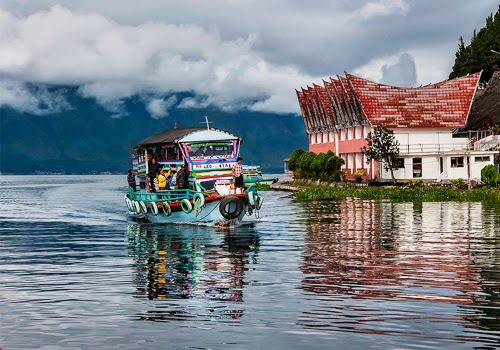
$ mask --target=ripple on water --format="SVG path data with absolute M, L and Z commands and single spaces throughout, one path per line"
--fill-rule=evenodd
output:
M 496 348 L 500 340 L 499 208 L 480 203 L 397 203 L 351 199 L 320 202 L 298 203 L 287 193 L 263 192 L 264 205 L 257 218 L 250 218 L 247 224 L 234 229 L 203 226 L 128 224 L 121 220 L 126 216 L 120 177 L 62 178 L 58 181 L 41 177 L 33 180 L 33 185 L 21 190 L 19 181 L 0 179 L 0 313 L 5 316 L 0 323 L 0 345 L 6 349 L 44 348 L 57 349 L 119 348 L 128 349 L 164 347 L 231 349 L 265 348 L 284 349 L 377 348 L 381 349 Z M 70 201 L 76 189 L 80 192 L 79 201 Z M 32 202 L 36 194 L 42 200 Z

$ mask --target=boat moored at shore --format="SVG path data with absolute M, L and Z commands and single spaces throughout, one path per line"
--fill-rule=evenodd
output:
M 244 180 L 245 184 L 266 184 L 270 185 L 274 183 L 278 182 L 278 178 L 265 178 L 262 173 L 261 168 L 259 165 L 243 165 L 243 172 Z

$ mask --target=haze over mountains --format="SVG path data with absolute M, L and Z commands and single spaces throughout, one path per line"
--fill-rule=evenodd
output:
M 53 173 L 78 174 L 89 174 L 106 172 L 117 173 L 124 173 L 130 168 L 132 149 L 137 143 L 158 132 L 175 127 L 175 122 L 179 127 L 204 125 L 204 116 L 208 116 L 212 126 L 238 134 L 244 141 L 242 152 L 245 164 L 260 165 L 265 173 L 281 173 L 283 169 L 283 159 L 290 156 L 296 148 L 308 149 L 308 142 L 303 121 L 300 115 L 249 112 L 227 113 L 214 108 L 190 109 L 172 107 L 168 116 L 158 119 L 151 117 L 148 107 L 139 96 L 122 100 L 121 111 L 119 115 L 106 109 L 92 98 L 84 98 L 79 95 L 76 88 L 60 87 L 60 92 L 72 108 L 62 111 L 45 115 L 36 115 L 21 112 L 6 106 L 0 107 L 0 173 L 6 174 Z M 486 90 L 478 92 L 472 106 L 467 128 L 476 129 L 483 129 L 500 122 L 498 112 L 498 104 L 500 100 L 500 72 L 496 72 Z
M 179 126 L 201 126 L 204 121 L 204 116 L 208 116 L 212 127 L 223 129 L 234 133 L 243 138 L 244 144 L 241 152 L 245 164 L 261 165 L 264 173 L 280 173 L 283 169 L 283 159 L 289 156 L 297 148 L 308 149 L 307 138 L 301 116 L 250 112 L 240 112 L 233 114 L 214 109 L 182 109 L 172 108 L 169 115 L 158 120 L 151 117 L 144 102 L 138 97 L 123 100 L 122 111 L 119 116 L 105 109 L 93 99 L 80 97 L 73 88 L 61 87 L 61 91 L 71 106 L 71 109 L 48 115 L 34 115 L 19 112 L 7 106 L 0 107 L 0 171 L 4 174 L 25 174 L 37 172 L 86 174 L 106 172 L 117 173 L 124 173 L 130 168 L 132 149 L 137 143 L 158 132 L 174 127 L 176 122 Z

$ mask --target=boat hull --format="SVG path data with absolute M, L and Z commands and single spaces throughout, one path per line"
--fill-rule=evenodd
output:
M 188 205 L 183 207 L 178 203 L 170 203 L 166 209 L 162 208 L 167 203 L 161 201 L 161 198 L 154 201 L 140 201 L 141 194 L 137 195 L 130 195 L 125 198 L 129 200 L 127 205 L 132 213 L 132 217 L 139 220 L 146 220 L 152 223 L 186 223 L 197 224 L 201 223 L 205 224 L 210 223 L 223 226 L 230 225 L 239 225 L 246 215 L 251 215 L 255 206 L 251 206 L 245 194 L 235 194 L 224 196 L 220 196 L 208 197 L 201 206 L 195 204 L 194 200 L 190 201 Z
M 153 223 L 190 223 L 194 224 L 199 223 L 212 223 L 220 225 L 228 224 L 239 225 L 248 211 L 246 204 L 239 215 L 234 219 L 225 219 L 219 211 L 221 200 L 214 200 L 207 203 L 198 210 L 194 209 L 189 213 L 185 213 L 184 211 L 175 211 L 169 216 L 165 215 L 161 209 L 157 215 L 150 213 L 146 214 L 146 219 Z

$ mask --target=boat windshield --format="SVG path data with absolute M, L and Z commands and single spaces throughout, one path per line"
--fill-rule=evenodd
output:
M 189 156 L 193 159 L 205 159 L 222 158 L 226 159 L 234 157 L 234 150 L 233 143 L 230 141 L 226 142 L 215 142 L 195 143 L 188 145 Z

